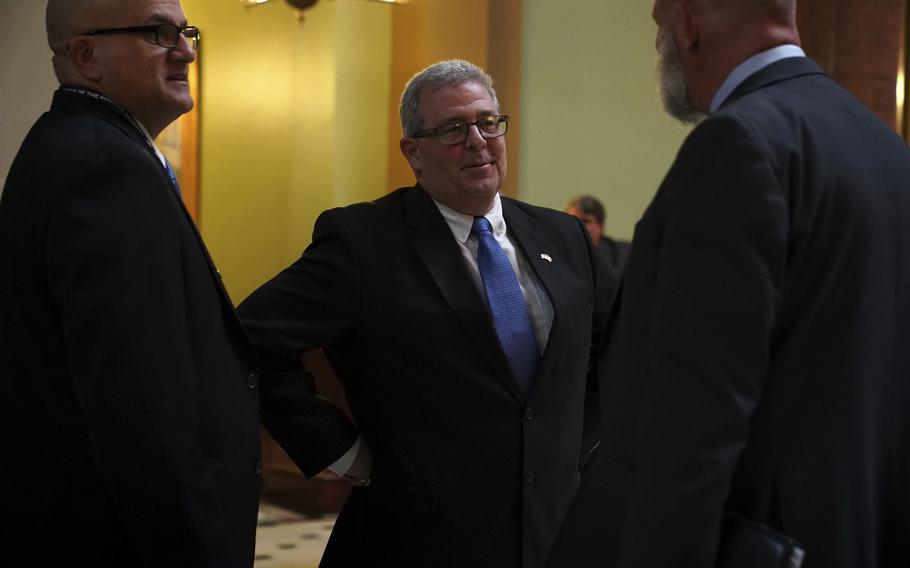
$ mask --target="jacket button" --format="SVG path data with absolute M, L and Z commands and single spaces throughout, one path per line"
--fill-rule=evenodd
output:
M 533 420 L 534 416 L 533 410 L 530 407 L 525 409 L 525 420 L 529 422 Z
M 525 483 L 529 485 L 533 484 L 534 482 L 535 477 L 535 473 L 533 469 L 528 469 L 525 475 Z
M 255 389 L 258 385 L 258 375 L 254 372 L 248 375 L 246 379 L 246 385 L 251 389 Z
M 257 475 L 261 475 L 262 473 L 262 463 L 261 459 L 257 459 L 254 463 L 254 470 Z

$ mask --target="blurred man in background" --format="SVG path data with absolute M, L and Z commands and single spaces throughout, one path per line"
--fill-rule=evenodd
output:
M 598 253 L 603 255 L 608 264 L 617 274 L 621 274 L 624 267 L 629 248 L 629 242 L 615 240 L 605 234 L 606 218 L 606 210 L 601 202 L 596 197 L 589 195 L 583 195 L 572 199 L 565 207 L 565 211 L 581 220 L 590 234 L 592 241 L 597 248 Z

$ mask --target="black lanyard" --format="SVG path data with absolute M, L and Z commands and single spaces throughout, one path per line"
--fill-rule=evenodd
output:
M 139 123 L 130 113 L 107 96 L 96 91 L 80 87 L 72 86 L 62 86 L 60 90 L 70 93 L 89 97 L 106 103 L 120 114 L 125 120 L 131 124 L 147 143 L 151 146 L 151 142 L 148 135 Z
M 107 104 L 125 119 L 141 136 L 151 151 L 156 160 L 163 168 L 176 192 L 180 194 L 179 185 L 172 170 L 167 162 L 166 158 L 162 161 L 150 137 L 145 130 L 133 116 L 132 114 L 105 95 L 96 91 L 76 86 L 67 85 L 60 88 L 60 90 L 69 93 L 89 97 Z

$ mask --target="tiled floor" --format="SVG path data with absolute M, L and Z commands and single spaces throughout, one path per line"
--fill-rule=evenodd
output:
M 257 533 L 255 568 L 316 568 L 318 564 L 333 526 L 334 517 L 327 517 L 315 520 L 304 518 L 289 510 L 265 502 L 260 505 L 259 522 Z

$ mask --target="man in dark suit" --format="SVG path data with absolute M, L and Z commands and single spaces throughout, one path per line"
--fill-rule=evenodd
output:
M 604 256 L 607 263 L 617 274 L 621 274 L 628 253 L 630 242 L 615 240 L 604 233 L 606 221 L 606 211 L 602 203 L 596 197 L 589 195 L 583 195 L 572 199 L 564 208 L 567 213 L 580 219 L 588 231 L 598 253 Z
M 591 538 L 598 540 L 580 566 L 713 568 L 717 552 L 723 512 L 726 508 L 795 537 L 805 548 L 805 568 L 907 567 L 910 563 L 910 349 L 910 154 L 904 142 L 849 94 L 832 82 L 798 47 L 794 0 L 658 0 L 654 6 L 665 106 L 676 118 L 698 122 L 636 230 L 606 355 L 608 363 L 603 391 L 604 469 L 599 481 L 606 495 Z
M 3 386 L 4 491 L 0 500 L 3 548 L 38 555 L 38 564 L 60 566 L 250 567 L 253 560 L 260 466 L 255 356 L 200 238 L 179 197 L 177 185 L 152 139 L 167 125 L 194 105 L 187 87 L 187 67 L 195 58 L 196 28 L 188 27 L 178 0 L 51 0 L 47 7 L 48 39 L 60 84 L 51 107 L 31 129 L 11 167 L 0 204 L 0 368 Z
M 312 243 L 300 259 L 246 299 L 238 309 L 260 356 L 264 383 L 286 384 L 287 393 L 264 400 L 263 421 L 308 476 L 340 456 L 356 459 L 352 477 L 367 480 L 366 469 L 356 464 L 359 449 L 368 448 L 372 456 L 369 484 L 354 490 L 338 520 L 321 566 L 487 567 L 541 567 L 577 487 L 580 471 L 596 444 L 593 427 L 597 370 L 589 355 L 598 342 L 615 283 L 611 272 L 600 264 L 583 226 L 573 217 L 499 196 L 507 167 L 505 137 L 509 117 L 501 114 L 489 76 L 472 64 L 458 60 L 438 63 L 415 75 L 402 94 L 402 151 L 416 175 L 417 186 L 400 189 L 376 201 L 327 211 L 316 222 Z M 346 391 L 357 425 L 297 420 L 295 396 L 304 407 L 310 395 L 293 376 L 303 350 L 324 348 Z M 324 460 L 312 458 L 309 441 L 327 431 L 350 431 L 349 438 Z

